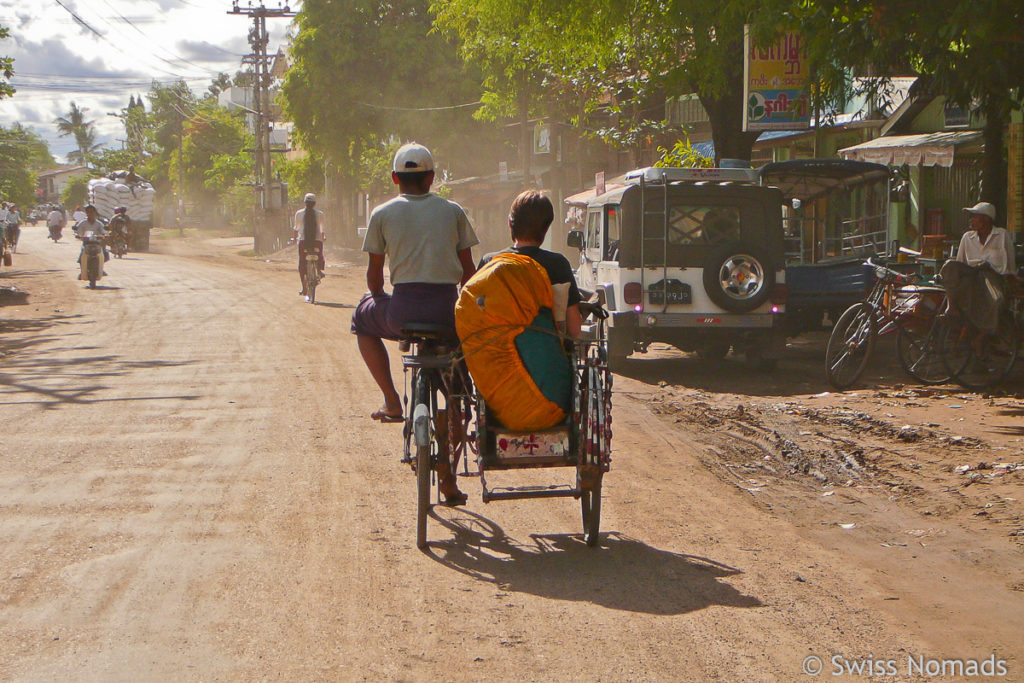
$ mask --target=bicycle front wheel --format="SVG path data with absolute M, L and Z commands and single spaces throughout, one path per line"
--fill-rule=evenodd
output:
M 904 323 L 899 325 L 897 331 L 897 351 L 901 365 L 908 374 L 921 383 L 930 385 L 948 383 L 953 377 L 942 354 L 941 341 L 944 328 L 944 318 L 936 316 L 926 330 L 922 326 Z
M 307 260 L 306 274 L 307 288 L 310 303 L 315 305 L 316 288 L 318 284 L 318 279 L 315 264 L 313 261 Z
M 421 371 L 416 377 L 414 390 L 413 425 L 413 440 L 416 450 L 417 501 L 416 543 L 418 548 L 423 549 L 427 546 L 427 518 L 430 511 L 431 478 L 433 466 L 431 448 L 431 404 L 430 379 Z
M 832 330 L 826 350 L 826 378 L 833 387 L 839 390 L 844 390 L 854 384 L 861 376 L 866 368 L 875 344 L 877 333 L 877 324 L 874 307 L 865 301 L 851 306 L 842 314 Z

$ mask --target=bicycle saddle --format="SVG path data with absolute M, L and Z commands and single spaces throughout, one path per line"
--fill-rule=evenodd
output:
M 454 329 L 444 324 L 425 322 L 407 322 L 402 326 L 401 331 L 403 337 L 437 339 L 453 339 L 457 337 Z

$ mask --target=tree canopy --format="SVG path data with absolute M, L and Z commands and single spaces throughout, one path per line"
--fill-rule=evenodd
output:
M 0 99 L 12 96 L 15 91 L 8 81 L 14 76 L 13 59 L 9 57 L 4 56 L 0 58 Z M 9 38 L 9 28 L 0 25 L 0 41 Z
M 342 175 L 358 183 L 369 182 L 361 163 L 365 149 L 382 149 L 395 140 L 416 140 L 428 145 L 448 168 L 458 165 L 463 176 L 479 171 L 486 158 L 476 144 L 488 131 L 470 118 L 479 94 L 479 79 L 465 69 L 456 52 L 455 46 L 433 29 L 426 0 L 396 0 L 387 4 L 365 0 L 306 0 L 296 19 L 296 31 L 291 50 L 292 66 L 283 83 L 281 102 L 304 148 L 317 158 L 324 159 Z
M 96 141 L 96 134 L 93 121 L 87 121 L 85 115 L 88 109 L 80 107 L 72 100 L 69 112 L 63 116 L 57 118 L 54 122 L 61 137 L 72 136 L 75 141 L 77 148 L 68 154 L 68 160 L 82 164 L 87 164 L 91 154 L 103 146 Z
M 16 124 L 9 128 L 0 126 L 0 197 L 25 207 L 35 205 L 36 176 L 34 171 L 40 168 L 44 153 L 49 156 L 45 143 L 34 134 Z
M 985 157 L 983 165 L 982 198 L 1002 209 L 1005 203 L 1006 173 L 1003 158 L 1003 129 L 1012 110 L 1021 108 L 1024 95 L 1024 47 L 1019 28 L 1024 25 L 1024 6 L 1017 0 L 962 0 L 939 4 L 922 0 L 876 0 L 870 3 L 857 0 L 819 0 L 795 5 L 788 17 L 808 38 L 809 56 L 816 64 L 826 97 L 837 101 L 849 92 L 848 72 L 879 76 L 862 81 L 864 89 L 872 93 L 885 88 L 888 76 L 910 74 L 926 78 L 928 93 L 945 97 L 985 117 Z

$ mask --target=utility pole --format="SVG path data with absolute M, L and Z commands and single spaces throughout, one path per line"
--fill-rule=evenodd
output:
M 183 133 L 184 115 L 179 107 L 183 106 L 183 99 L 179 93 L 178 126 L 178 152 L 177 156 L 178 182 L 178 191 L 176 199 L 176 215 L 180 235 L 184 235 L 183 218 L 183 148 Z
M 296 15 L 287 5 L 275 8 L 267 8 L 261 0 L 257 4 L 251 0 L 245 6 L 240 6 L 240 0 L 233 0 L 232 10 L 227 14 L 244 15 L 252 19 L 253 24 L 249 32 L 249 43 L 253 51 L 243 59 L 243 64 L 251 64 L 253 68 L 253 83 L 255 123 L 255 140 L 254 159 L 255 181 L 261 193 L 264 224 L 273 204 L 271 196 L 272 184 L 270 130 L 270 66 L 267 50 L 269 39 L 266 28 L 266 18 L 288 18 Z

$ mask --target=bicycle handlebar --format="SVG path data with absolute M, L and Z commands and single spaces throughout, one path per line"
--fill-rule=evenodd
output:
M 870 257 L 866 260 L 866 264 L 872 267 L 876 270 L 876 277 L 880 280 L 884 278 L 877 276 L 877 273 L 880 271 L 890 278 L 897 282 L 902 281 L 910 282 L 917 279 L 916 276 L 899 272 L 881 264 L 875 262 L 874 257 Z

